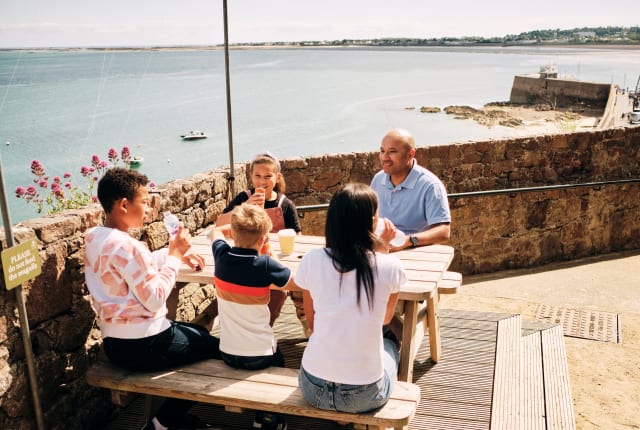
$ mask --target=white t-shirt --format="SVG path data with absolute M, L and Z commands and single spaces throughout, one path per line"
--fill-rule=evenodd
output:
M 383 350 L 382 329 L 388 301 L 390 294 L 397 292 L 401 286 L 408 282 L 400 260 L 392 255 L 376 253 L 377 269 L 374 269 L 374 289 L 373 306 L 370 310 L 364 288 L 361 292 L 360 304 L 357 303 L 356 278 L 355 270 L 340 274 L 334 267 L 331 259 L 323 249 L 315 249 L 308 252 L 301 261 L 295 275 L 295 283 L 301 288 L 308 290 L 313 300 L 315 314 L 314 319 L 314 331 L 303 354 L 302 365 L 307 372 L 319 378 L 338 383 L 358 385 L 370 384 L 380 379 L 383 375 Z

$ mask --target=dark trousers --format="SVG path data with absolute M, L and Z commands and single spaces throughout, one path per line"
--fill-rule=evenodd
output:
M 110 361 L 117 366 L 137 371 L 152 371 L 161 370 L 210 358 L 220 359 L 219 339 L 213 336 L 202 327 L 188 323 L 172 321 L 170 327 L 164 331 L 156 335 L 138 339 L 105 338 L 103 343 L 105 352 Z M 160 423 L 166 426 L 172 426 L 178 424 L 195 402 L 185 400 L 168 398 L 157 412 L 156 417 Z
M 228 354 L 221 352 L 221 357 L 224 362 L 231 367 L 249 370 L 260 370 L 271 366 L 280 367 L 284 367 L 284 357 L 279 348 L 278 347 L 273 355 L 259 356 L 241 356 Z

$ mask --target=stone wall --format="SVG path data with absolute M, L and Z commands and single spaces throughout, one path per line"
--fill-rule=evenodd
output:
M 473 192 L 621 180 L 640 178 L 640 128 L 622 128 L 596 132 L 573 133 L 419 148 L 415 157 L 421 165 L 426 166 L 441 178 L 450 194 L 453 227 L 450 244 L 457 249 L 452 268 L 467 275 L 516 268 L 533 267 L 554 261 L 562 261 L 622 250 L 640 248 L 640 214 L 639 183 L 519 193 L 458 198 L 458 194 Z M 299 204 L 328 202 L 332 191 L 350 181 L 370 182 L 373 173 L 379 169 L 378 153 L 338 154 L 331 160 L 327 156 L 282 163 L 289 195 Z M 324 212 L 303 213 L 303 232 L 324 235 Z
M 43 273 L 35 279 L 23 285 L 22 290 L 29 322 L 40 401 L 47 429 L 99 429 L 115 411 L 108 392 L 88 387 L 83 377 L 87 367 L 96 360 L 101 342 L 100 334 L 94 323 L 95 315 L 90 305 L 84 278 L 82 247 L 85 232 L 102 221 L 102 211 L 98 205 L 26 221 L 14 227 L 15 244 L 34 238 L 39 245 Z M 228 171 L 213 171 L 161 185 L 152 192 L 154 211 L 153 220 L 142 229 L 133 233 L 153 250 L 166 246 L 168 237 L 161 219 L 162 211 L 169 210 L 176 213 L 193 234 L 214 221 L 225 206 Z M 20 331 L 16 300 L 16 290 L 7 291 L 3 281 L 0 290 L 0 429 L 36 429 L 24 350 Z M 195 288 L 191 285 L 181 291 L 182 305 L 177 313 L 185 319 L 192 319 L 200 303 L 205 302 L 213 294 L 210 286 Z M 244 165 L 238 165 L 236 172 L 236 187 L 243 190 L 246 186 Z M 2 248 L 6 247 L 5 234 L 1 232 Z
M 451 196 L 453 224 L 451 244 L 457 250 L 452 268 L 467 274 L 533 266 L 615 251 L 640 248 L 640 183 L 631 183 L 500 195 L 462 196 L 458 194 L 477 191 L 640 178 L 640 127 L 602 131 L 458 144 L 419 148 L 416 155 L 419 163 L 429 168 L 442 178 Z M 87 387 L 84 378 L 85 369 L 96 359 L 100 341 L 84 280 L 82 257 L 83 238 L 87 229 L 101 223 L 101 210 L 96 206 L 27 221 L 15 227 L 14 234 L 17 244 L 33 237 L 39 243 L 43 274 L 22 287 L 28 315 L 41 403 L 47 429 L 78 429 L 99 428 L 114 410 L 108 392 Z M 224 206 L 227 192 L 227 172 L 218 170 L 170 182 L 157 188 L 153 194 L 155 211 L 152 222 L 134 234 L 154 249 L 165 246 L 168 238 L 159 217 L 163 210 L 170 210 L 178 215 L 193 234 L 215 221 Z M 36 429 L 18 318 L 15 290 L 8 291 L 0 285 L 0 429 Z M 298 206 L 328 202 L 332 193 L 348 182 L 369 182 L 379 165 L 377 152 L 286 159 L 282 161 L 288 194 Z M 190 286 L 181 297 L 184 318 L 190 318 L 200 303 L 213 293 L 211 288 Z M 303 231 L 308 234 L 323 234 L 324 212 L 304 212 Z M 247 187 L 246 165 L 236 165 L 235 193 Z
M 521 75 L 515 76 L 510 96 L 510 103 L 528 104 L 547 103 L 555 107 L 583 105 L 594 108 L 605 108 L 609 94 L 610 89 L 613 85 L 573 80 L 569 80 L 545 77 L 544 75 Z

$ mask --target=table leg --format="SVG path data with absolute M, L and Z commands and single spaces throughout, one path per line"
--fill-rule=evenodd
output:
M 411 300 L 405 300 L 403 303 L 403 314 L 402 335 L 399 367 L 398 374 L 398 380 L 408 382 L 412 382 L 413 368 L 413 363 L 417 349 L 414 343 L 414 337 L 416 328 L 418 311 L 418 302 Z
M 427 300 L 427 321 L 429 333 L 430 350 L 431 360 L 434 363 L 438 363 L 442 354 L 441 347 L 440 327 L 439 314 L 439 301 L 437 293 L 433 293 Z

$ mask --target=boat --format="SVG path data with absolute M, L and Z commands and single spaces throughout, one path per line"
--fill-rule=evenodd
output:
M 200 131 L 190 131 L 187 133 L 179 136 L 184 140 L 190 140 L 203 139 L 207 138 L 207 136 L 204 132 Z
M 135 169 L 139 168 L 144 160 L 144 158 L 140 156 L 135 156 L 130 160 L 129 164 L 129 168 L 131 169 Z

